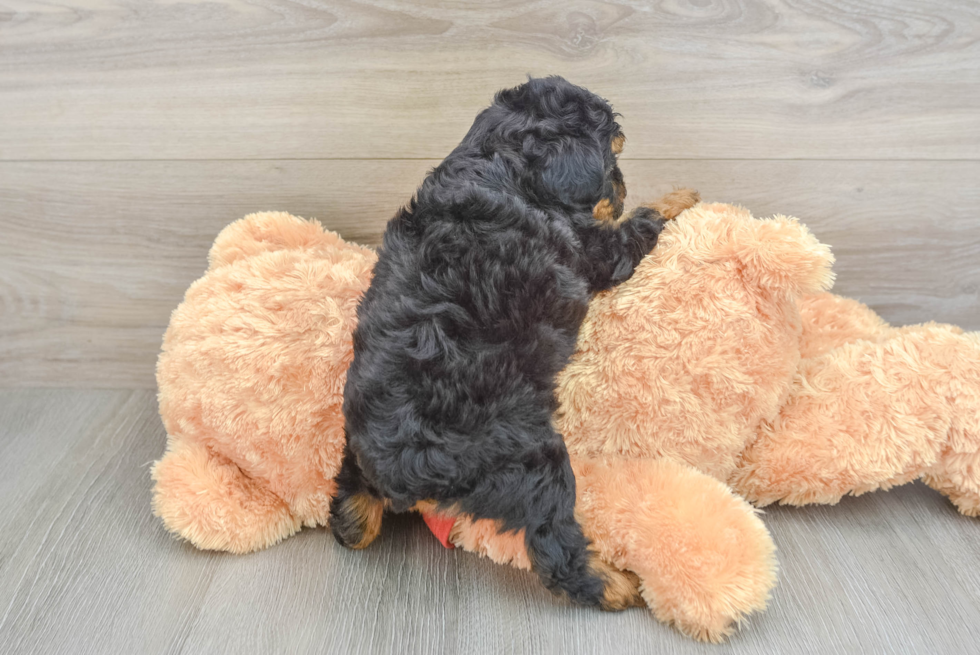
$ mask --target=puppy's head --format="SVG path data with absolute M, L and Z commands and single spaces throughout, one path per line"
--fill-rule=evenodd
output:
M 533 79 L 519 86 L 499 92 L 490 108 L 481 113 L 461 146 L 478 150 L 483 158 L 492 160 L 499 175 L 511 178 L 507 189 L 523 194 L 532 204 L 590 210 L 600 220 L 616 220 L 622 213 L 626 190 L 617 160 L 625 139 L 609 104 L 602 98 L 557 76 Z

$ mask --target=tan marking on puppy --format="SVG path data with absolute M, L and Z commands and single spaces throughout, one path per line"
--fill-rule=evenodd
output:
M 358 494 L 351 497 L 342 509 L 356 520 L 362 529 L 363 535 L 359 543 L 349 546 L 354 549 L 362 549 L 370 545 L 380 532 L 382 517 L 384 509 L 384 505 L 381 501 L 366 494 Z
M 697 190 L 686 188 L 681 189 L 677 189 L 665 195 L 658 200 L 651 203 L 647 206 L 657 211 L 667 220 L 671 220 L 677 217 L 681 213 L 697 204 L 700 200 L 700 196 Z
M 420 513 L 437 513 L 438 504 L 433 500 L 419 500 L 412 508 L 412 510 Z
M 438 502 L 430 499 L 425 499 L 416 502 L 416 504 L 412 506 L 411 510 L 420 513 L 425 513 L 436 514 L 440 516 L 456 516 L 461 515 L 457 504 L 446 507 L 440 506 Z
M 639 591 L 640 580 L 638 576 L 632 572 L 619 569 L 602 559 L 595 551 L 591 551 L 590 567 L 605 583 L 604 598 L 600 608 L 606 611 L 620 611 L 632 607 L 644 607 L 645 603 Z
M 613 204 L 608 198 L 603 198 L 594 206 L 593 213 L 594 218 L 599 221 L 613 223 L 616 219 L 616 212 Z
M 623 151 L 625 140 L 625 135 L 621 132 L 615 137 L 614 137 L 611 143 L 611 150 L 613 154 L 618 155 Z

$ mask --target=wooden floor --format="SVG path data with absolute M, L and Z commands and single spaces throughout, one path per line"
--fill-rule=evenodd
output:
M 266 551 L 247 556 L 206 553 L 170 538 L 148 511 L 150 492 L 149 463 L 158 456 L 164 436 L 152 390 L 26 390 L 0 392 L 0 579 L 0 653 L 316 653 L 358 654 L 647 653 L 975 653 L 980 637 L 980 525 L 958 514 L 944 498 L 921 484 L 845 500 L 837 507 L 771 508 L 764 515 L 779 550 L 780 578 L 768 611 L 751 619 L 725 647 L 699 644 L 662 625 L 640 608 L 613 615 L 556 602 L 531 574 L 493 564 L 470 553 L 444 550 L 415 517 L 394 517 L 386 522 L 381 538 L 366 551 L 352 552 L 338 547 L 326 530 L 308 530 Z
M 752 619 L 726 647 L 697 646 L 637 610 L 611 616 L 556 604 L 529 576 L 441 548 L 410 518 L 392 521 L 379 545 L 357 555 L 340 550 L 323 531 L 308 531 L 269 551 L 244 558 L 206 554 L 169 539 L 149 512 L 148 463 L 162 454 L 164 435 L 155 409 L 153 365 L 170 312 L 205 266 L 206 250 L 220 227 L 249 212 L 276 209 L 312 217 L 362 243 L 377 243 L 384 224 L 428 170 L 455 145 L 496 89 L 518 83 L 528 74 L 561 74 L 607 97 L 621 114 L 628 141 L 623 164 L 632 204 L 678 185 L 696 186 L 706 198 L 741 203 L 759 215 L 796 214 L 835 250 L 839 292 L 866 301 L 887 319 L 900 324 L 936 319 L 980 330 L 980 0 L 539 0 L 530 2 L 425 0 L 0 0 L 0 388 L 0 526 L 0 653 L 67 652 L 475 652 L 976 652 L 980 628 L 980 521 L 959 517 L 941 497 L 917 485 L 824 508 L 769 510 L 765 516 L 780 549 L 781 579 L 768 612 Z

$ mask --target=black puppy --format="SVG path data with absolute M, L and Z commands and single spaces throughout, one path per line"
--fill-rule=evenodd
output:
M 402 512 L 422 501 L 434 502 L 444 510 L 500 521 L 501 530 L 523 530 L 534 570 L 551 590 L 566 593 L 575 602 L 616 610 L 639 601 L 634 578 L 603 563 L 594 555 L 574 515 L 575 482 L 562 436 L 554 429 L 555 378 L 573 353 L 578 332 L 592 294 L 627 280 L 642 257 L 654 247 L 664 220 L 654 209 L 640 208 L 617 227 L 626 192 L 616 158 L 624 138 L 607 101 L 558 77 L 549 77 L 497 93 L 492 106 L 480 113 L 460 145 L 426 177 L 413 200 L 388 223 L 372 282 L 359 307 L 353 361 L 348 373 L 343 404 L 348 441 L 330 521 L 335 538 L 343 545 L 360 549 L 378 534 L 384 506 Z

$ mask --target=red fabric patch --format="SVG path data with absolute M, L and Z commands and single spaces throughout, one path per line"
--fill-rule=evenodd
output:
M 450 532 L 456 520 L 454 517 L 448 517 L 435 514 L 422 513 L 423 519 L 430 530 L 444 547 L 450 549 L 456 548 L 449 540 Z

